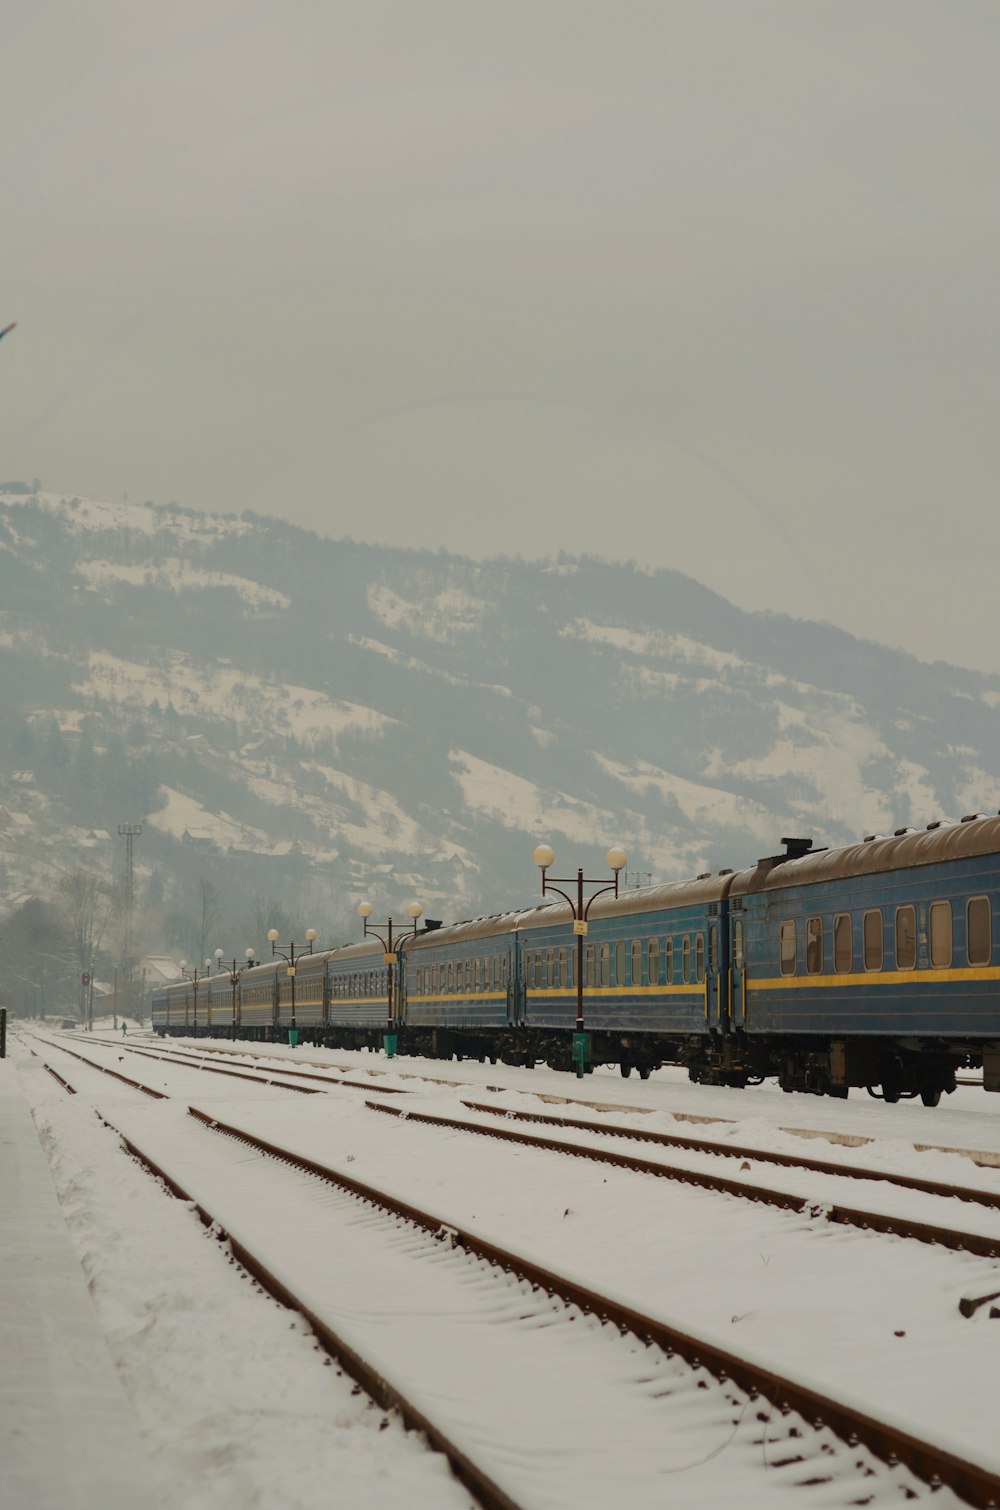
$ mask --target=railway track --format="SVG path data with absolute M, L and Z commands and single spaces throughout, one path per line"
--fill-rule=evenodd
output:
M 455 1130 L 588 1160 L 729 1195 L 803 1215 L 822 1216 L 829 1222 L 937 1245 L 991 1259 L 1000 1258 L 1000 1237 L 970 1232 L 909 1217 L 856 1208 L 790 1192 L 701 1169 L 656 1161 L 589 1145 L 518 1132 L 508 1127 L 494 1126 L 367 1101 L 368 1108 L 420 1124 Z M 971 1197 L 983 1196 L 982 1204 L 995 1205 L 995 1200 L 984 1193 L 973 1191 Z M 817 1161 L 807 1161 L 799 1167 L 791 1157 L 786 1162 L 794 1167 L 815 1168 Z M 747 1160 L 758 1157 L 753 1150 L 740 1150 L 740 1156 Z M 949 1187 L 938 1187 L 934 1193 L 950 1197 L 953 1193 Z M 821 1166 L 826 1174 L 840 1174 L 836 1166 Z M 712 1153 L 726 1152 L 715 1146 Z
M 410 1121 L 502 1140 L 671 1180 L 799 1214 L 820 1215 L 832 1223 L 931 1244 L 993 1260 L 1000 1258 L 1000 1235 L 970 1232 L 950 1225 L 805 1196 L 718 1173 L 646 1159 L 609 1150 L 428 1113 L 412 1111 L 370 1101 L 370 1109 L 400 1116 Z M 469 1109 L 504 1119 L 541 1124 L 721 1157 L 766 1163 L 832 1177 L 866 1180 L 945 1199 L 954 1198 L 992 1210 L 1000 1210 L 1000 1194 L 876 1170 L 740 1146 L 722 1145 L 698 1138 L 615 1126 L 533 1112 L 509 1111 L 481 1103 L 463 1102 Z M 286 1084 L 264 1072 L 237 1071 L 192 1060 L 187 1057 L 131 1047 L 132 1053 L 238 1079 L 308 1094 L 319 1092 L 319 1087 Z M 63 1050 L 153 1097 L 164 1094 L 60 1045 Z M 333 1085 L 375 1090 L 362 1084 L 296 1071 L 286 1072 Z
M 273 1072 L 237 1070 L 206 1062 L 202 1058 L 182 1053 L 172 1053 L 142 1048 L 122 1043 L 97 1041 L 96 1047 L 133 1054 L 167 1063 L 172 1063 L 207 1072 L 308 1094 L 318 1093 L 323 1089 L 344 1087 L 361 1090 L 369 1094 L 380 1094 L 392 1096 L 409 1094 L 398 1087 L 379 1087 L 356 1081 L 292 1069 Z M 68 1053 L 76 1053 L 77 1058 L 86 1058 L 77 1051 L 70 1050 L 60 1043 L 59 1048 Z M 321 1084 L 306 1086 L 287 1082 L 305 1080 Z M 96 1061 L 84 1060 L 99 1067 Z M 127 1081 L 128 1077 L 118 1076 Z
M 667 1134 L 655 1131 L 581 1119 L 508 1109 L 485 1103 L 463 1101 L 463 1105 L 472 1110 L 512 1121 L 534 1123 L 583 1131 L 603 1137 L 617 1137 L 656 1146 L 689 1150 L 716 1156 L 750 1160 L 840 1177 L 890 1184 L 896 1187 L 963 1201 L 1000 1211 L 1000 1193 L 844 1163 L 812 1159 L 807 1156 L 760 1149 L 756 1147 L 716 1142 L 687 1135 Z
M 490 1093 L 512 1092 L 533 1097 L 546 1104 L 579 1107 L 602 1114 L 621 1113 L 654 1115 L 654 1106 L 558 1094 L 548 1091 L 530 1090 L 523 1086 L 506 1086 L 490 1084 L 479 1088 Z M 779 1131 L 801 1139 L 825 1141 L 840 1146 L 861 1148 L 875 1141 L 872 1137 L 841 1130 L 794 1126 L 782 1123 L 777 1127 Z M 913 1147 L 920 1152 L 938 1152 L 962 1157 L 983 1168 L 1000 1168 L 1000 1151 L 935 1143 L 914 1142 Z M 220 1040 L 212 1047 L 197 1051 L 214 1056 L 235 1056 L 266 1057 L 267 1045 L 241 1047 L 238 1040 Z M 478 1088 L 464 1080 L 430 1075 L 400 1068 L 398 1060 L 392 1073 L 399 1078 L 419 1080 L 429 1084 L 470 1091 Z M 669 1114 L 680 1124 L 735 1126 L 736 1119 L 720 1115 L 707 1115 L 670 1109 Z M 363 1072 L 370 1078 L 377 1078 L 389 1071 L 368 1069 Z M 350 1065 L 330 1066 L 346 1073 L 350 1072 Z M 317 1066 L 323 1065 L 324 1061 L 299 1059 Z M 375 1092 L 379 1087 L 369 1086 Z
M 681 1331 L 372 1185 L 192 1106 L 189 1110 L 195 1137 L 166 1144 L 149 1123 L 116 1111 L 112 1127 L 128 1149 L 178 1197 L 194 1204 L 203 1223 L 227 1234 L 234 1256 L 265 1290 L 307 1317 L 321 1343 L 382 1407 L 395 1409 L 448 1456 L 458 1477 L 488 1510 L 525 1510 L 533 1504 L 595 1503 L 591 1476 L 615 1445 L 635 1471 L 616 1484 L 620 1503 L 662 1505 L 672 1475 L 717 1460 L 737 1472 L 743 1485 L 731 1499 L 720 1484 L 715 1504 L 757 1504 L 753 1476 L 767 1463 L 768 1484 L 798 1488 L 800 1504 L 830 1505 L 833 1491 L 842 1490 L 844 1504 L 867 1504 L 892 1481 L 900 1496 L 946 1504 L 948 1490 L 961 1502 L 981 1507 L 1000 1504 L 1000 1476 L 945 1449 L 700 1337 Z M 457 1311 L 465 1350 L 473 1355 L 477 1383 L 490 1378 L 488 1431 L 455 1402 L 463 1395 L 459 1381 L 428 1380 L 385 1357 L 386 1303 L 397 1312 L 401 1285 L 386 1290 L 381 1258 L 366 1260 L 377 1292 L 375 1334 L 357 1326 L 365 1256 L 351 1264 L 345 1245 L 360 1232 L 388 1245 L 417 1289 L 432 1271 L 462 1298 Z M 539 1352 L 539 1340 L 557 1341 L 571 1374 L 570 1437 L 588 1481 L 584 1500 L 569 1461 L 555 1450 L 554 1471 L 561 1499 L 536 1492 L 544 1471 L 539 1449 L 506 1419 L 496 1388 L 508 1376 L 515 1404 L 538 1410 L 529 1382 L 533 1369 L 550 1394 L 555 1378 L 548 1347 Z M 316 1294 L 316 1264 L 297 1263 L 273 1236 L 288 1225 L 290 1199 L 304 1221 L 300 1189 L 289 1195 L 289 1177 L 330 1193 L 319 1204 L 328 1216 L 332 1200 L 337 1209 L 337 1289 L 349 1283 L 350 1305 L 332 1309 Z M 611 1367 L 601 1399 L 597 1463 L 586 1450 L 581 1405 L 605 1366 Z M 440 1354 L 441 1303 L 429 1313 L 426 1292 L 416 1304 L 433 1318 L 427 1344 Z M 246 1212 L 267 1208 L 268 1199 L 281 1208 L 268 1224 L 248 1222 Z M 485 1300 L 486 1329 L 479 1327 L 469 1309 L 472 1296 Z M 441 1418 L 445 1398 L 462 1419 Z M 551 1429 L 558 1434 L 561 1423 L 550 1398 Z M 580 1394 L 581 1371 L 597 1370 Z M 315 1256 L 318 1227 L 304 1246 Z

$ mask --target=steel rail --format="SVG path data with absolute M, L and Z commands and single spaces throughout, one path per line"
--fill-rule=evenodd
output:
M 127 1051 L 162 1061 L 183 1064 L 221 1074 L 227 1074 L 257 1080 L 277 1074 L 290 1078 L 305 1079 L 319 1082 L 326 1086 L 344 1086 L 382 1095 L 408 1095 L 412 1093 L 397 1087 L 382 1087 L 344 1079 L 335 1079 L 331 1076 L 296 1069 L 237 1071 L 208 1063 L 205 1058 L 181 1051 L 165 1052 L 122 1044 Z M 117 1047 L 112 1043 L 102 1043 L 101 1047 Z M 266 1084 L 280 1083 L 268 1078 Z M 300 1089 L 289 1085 L 288 1089 Z
M 302 1094 L 321 1094 L 316 1089 L 288 1084 L 281 1081 L 267 1078 L 262 1074 L 255 1074 L 192 1061 L 185 1061 L 169 1056 L 138 1049 L 129 1050 L 144 1056 L 185 1067 L 285 1089 Z M 96 1068 L 142 1090 L 148 1095 L 169 1098 L 167 1093 L 154 1090 L 124 1076 L 61 1045 L 51 1044 L 60 1052 L 71 1054 Z M 101 1047 L 119 1047 L 111 1044 L 102 1044 Z
M 75 1051 L 54 1044 L 50 1047 L 56 1047 L 57 1051 L 69 1055 L 94 1068 L 100 1072 L 111 1076 L 150 1097 L 158 1099 L 170 1099 L 165 1093 L 147 1086 L 108 1067 L 90 1059 Z
M 817 1200 L 708 1172 L 693 1170 L 640 1157 L 491 1126 L 399 1108 L 375 1102 L 365 1102 L 369 1109 L 389 1114 L 404 1120 L 476 1134 L 605 1164 L 730 1195 L 804 1215 L 821 1216 L 832 1223 L 876 1231 L 989 1258 L 1000 1257 L 1000 1236 L 993 1238 L 923 1222 Z
M 365 1182 L 261 1138 L 190 1105 L 189 1113 L 212 1131 L 231 1138 L 357 1196 L 361 1200 L 409 1222 L 567 1302 L 672 1355 L 677 1353 L 694 1368 L 703 1367 L 721 1383 L 732 1381 L 753 1400 L 762 1395 L 783 1412 L 793 1409 L 818 1430 L 825 1426 L 851 1447 L 863 1443 L 874 1455 L 891 1466 L 901 1462 L 932 1488 L 945 1484 L 970 1505 L 986 1510 L 1000 1506 L 1000 1475 L 925 1439 L 693 1334 L 681 1330 L 568 1278 Z M 371 1103 L 402 1117 L 403 1112 Z
M 77 1094 L 76 1089 L 67 1081 L 50 1065 L 38 1055 L 36 1050 L 29 1045 L 26 1045 L 31 1056 L 41 1059 L 42 1067 L 70 1094 Z
M 463 1100 L 461 1104 L 472 1110 L 508 1119 L 563 1127 L 657 1145 L 761 1162 L 820 1173 L 891 1184 L 903 1188 L 943 1197 L 951 1197 L 1000 1211 L 1000 1192 L 993 1192 L 874 1169 L 732 1144 L 722 1144 L 708 1140 L 533 1112 L 514 1110 Z
M 190 1194 L 148 1154 L 99 1112 L 102 1123 L 117 1135 L 128 1152 L 165 1185 L 172 1195 L 190 1205 L 206 1228 L 215 1229 L 228 1244 L 233 1257 L 276 1301 L 301 1315 L 308 1322 L 323 1350 L 384 1409 L 397 1411 L 407 1429 L 420 1431 L 435 1449 L 446 1457 L 454 1474 L 486 1510 L 525 1510 L 509 1495 L 398 1388 L 389 1381 L 281 1280 L 247 1245 L 234 1238 L 200 1201 Z
M 980 1510 L 995 1510 L 1000 1504 L 1000 1476 L 956 1454 L 707 1341 L 615 1301 L 350 1176 L 222 1122 L 191 1105 L 188 1112 L 212 1131 L 232 1138 L 336 1186 L 463 1249 L 647 1343 L 684 1359 L 693 1369 L 704 1368 L 724 1386 L 729 1380 L 754 1400 L 763 1397 L 784 1415 L 793 1409 L 817 1429 L 827 1427 L 851 1448 L 860 1442 L 891 1467 L 901 1462 L 933 1489 L 945 1483 L 960 1498 Z M 397 1409 L 407 1426 L 421 1431 L 448 1459 L 455 1474 L 487 1510 L 522 1510 L 519 1506 L 435 1425 L 329 1326 L 298 1299 L 247 1246 L 233 1239 L 201 1204 L 129 1138 L 98 1112 L 101 1121 L 120 1138 L 124 1147 L 177 1197 L 193 1207 L 205 1227 L 217 1229 L 228 1241 L 234 1257 L 277 1301 L 301 1313 L 313 1328 L 319 1343 L 384 1409 Z M 757 1417 L 763 1421 L 771 1413 L 761 1410 Z

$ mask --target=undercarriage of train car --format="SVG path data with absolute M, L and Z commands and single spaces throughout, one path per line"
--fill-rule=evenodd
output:
M 698 1083 L 739 1086 L 776 1076 L 783 1091 L 846 1098 L 851 1087 L 867 1089 L 869 1095 L 889 1103 L 918 1098 L 929 1108 L 938 1105 L 942 1095 L 954 1092 L 958 1070 L 984 1068 L 984 1089 L 1000 1091 L 1000 1046 L 937 1039 L 860 1037 L 837 1039 L 805 1039 L 779 1035 L 749 1039 L 744 1034 L 697 1040 L 688 1063 L 690 1078 Z
M 846 1098 L 852 1086 L 888 1103 L 919 1097 L 930 1108 L 955 1089 L 957 1071 L 982 1068 L 984 1089 L 1000 1092 L 1000 1044 L 935 1039 L 859 1037 L 835 1039 L 806 1039 L 780 1035 L 753 1037 L 740 1033 L 671 1037 L 649 1034 L 623 1035 L 597 1031 L 582 1035 L 523 1027 L 487 1031 L 468 1028 L 412 1027 L 397 1025 L 395 1054 L 443 1059 L 464 1058 L 531 1068 L 545 1064 L 558 1071 L 589 1073 L 596 1066 L 618 1066 L 624 1077 L 635 1071 L 643 1079 L 666 1064 L 683 1066 L 695 1083 L 740 1088 L 776 1077 L 783 1091 Z M 298 1043 L 344 1049 L 379 1051 L 385 1047 L 384 1028 L 312 1023 L 298 1030 Z M 215 1033 L 264 1043 L 289 1041 L 286 1025 L 243 1026 Z M 172 1023 L 164 1031 L 190 1037 L 192 1028 Z

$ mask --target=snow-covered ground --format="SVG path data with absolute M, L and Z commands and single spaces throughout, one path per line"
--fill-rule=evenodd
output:
M 185 1114 L 188 1104 L 372 1183 L 599 1290 L 912 1429 L 1000 1473 L 1000 1411 L 994 1386 L 998 1327 L 984 1308 L 968 1321 L 957 1311 L 960 1297 L 1000 1289 L 1000 1264 L 918 1243 L 829 1225 L 822 1200 L 917 1212 L 931 1197 L 844 1181 L 824 1184 L 814 1214 L 793 1214 L 590 1162 L 377 1114 L 350 1088 L 307 1097 L 128 1052 L 165 1046 L 149 1034 L 98 1032 L 57 1038 L 43 1052 L 81 1091 L 69 1098 L 18 1045 L 17 1061 L 114 1357 L 134 1399 L 148 1450 L 183 1506 L 318 1506 L 334 1477 L 345 1486 L 338 1504 L 467 1504 L 437 1457 L 366 1409 L 313 1349 L 303 1325 L 255 1295 L 187 1209 L 165 1197 L 91 1114 L 91 1106 L 213 1190 L 228 1229 L 252 1228 L 347 1327 L 379 1329 L 394 1366 L 419 1374 L 420 1340 L 437 1300 L 409 1309 L 399 1278 L 337 1236 L 331 1197 L 288 1191 L 277 1176 L 267 1202 L 255 1199 L 246 1149 L 213 1171 L 204 1132 Z M 792 1152 L 1000 1191 L 1000 1170 L 917 1144 L 1000 1154 L 1000 1099 L 964 1086 L 939 1109 L 786 1096 L 767 1086 L 744 1092 L 692 1086 L 670 1070 L 641 1083 L 599 1071 L 582 1082 L 555 1072 L 271 1046 L 261 1063 L 348 1067 L 351 1079 L 406 1091 L 394 1105 L 468 1119 L 463 1098 L 555 1112 L 569 1098 L 568 1114 Z M 520 1480 L 522 1504 L 605 1507 L 616 1484 L 618 1503 L 697 1506 L 846 1503 L 841 1478 L 807 1493 L 763 1469 L 760 1440 L 712 1409 L 693 1413 L 680 1437 L 668 1413 L 654 1447 L 626 1441 L 616 1481 L 613 1432 L 587 1467 L 596 1427 L 587 1417 L 600 1367 L 612 1368 L 603 1388 L 637 1379 L 634 1352 L 623 1342 L 619 1365 L 581 1341 L 578 1462 L 560 1502 L 558 1473 L 549 1477 L 566 1413 L 536 1409 L 539 1437 L 510 1443 L 502 1428 L 504 1391 L 516 1393 L 517 1347 L 510 1348 L 509 1374 L 488 1372 L 465 1392 L 495 1392 L 498 1451 Z M 169 1093 L 159 1104 L 64 1054 L 64 1045 Z M 956 1202 L 940 1220 L 1000 1237 L 1000 1215 Z M 810 1176 L 757 1165 L 745 1177 L 808 1194 Z M 218 1042 L 211 1047 L 248 1065 L 262 1050 Z M 871 1480 L 874 1504 L 898 1502 L 900 1488 Z M 645 1148 L 642 1155 L 703 1162 L 710 1156 Z M 439 1357 L 435 1393 L 444 1398 L 451 1375 Z M 641 1411 L 656 1420 L 659 1375 Z M 826 1141 L 823 1135 L 847 1135 L 855 1146 Z M 522 1318 L 532 1348 L 544 1342 Z

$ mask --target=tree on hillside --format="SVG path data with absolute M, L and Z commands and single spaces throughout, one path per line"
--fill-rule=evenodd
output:
M 253 946 L 259 959 L 270 957 L 270 947 L 266 935 L 271 928 L 277 929 L 281 942 L 289 942 L 296 938 L 295 923 L 287 908 L 273 897 L 257 894 L 253 897 L 251 908 L 241 921 L 246 943 L 244 947 Z
M 63 929 L 60 914 L 49 902 L 31 897 L 0 925 L 0 956 L 4 963 L 2 988 L 4 1003 L 20 1015 L 37 1016 L 53 1011 L 64 1011 L 78 1000 L 79 990 L 73 979 L 74 974 L 67 936 Z
M 57 888 L 54 904 L 65 936 L 68 955 L 77 975 L 81 977 L 91 972 L 109 922 L 115 909 L 116 893 L 111 883 L 78 867 L 63 877 Z
M 215 936 L 219 928 L 219 921 L 222 915 L 222 896 L 214 881 L 210 881 L 207 876 L 201 876 L 198 883 L 198 964 L 209 957 L 217 943 Z

